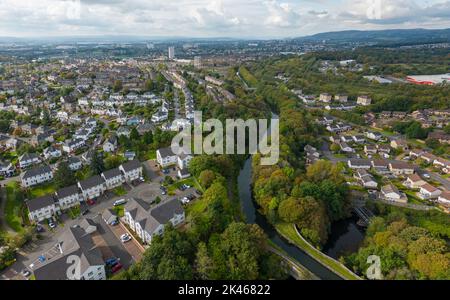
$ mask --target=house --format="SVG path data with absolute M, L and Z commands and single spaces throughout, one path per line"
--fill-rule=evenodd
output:
M 448 206 L 450 205 L 450 191 L 445 191 L 441 193 L 437 199 L 437 202 L 442 204 Z
M 123 154 L 124 158 L 128 160 L 128 161 L 133 160 L 135 159 L 136 155 L 137 154 L 133 151 L 125 151 Z
M 352 136 L 346 135 L 348 136 L 342 135 L 340 138 L 342 142 L 347 143 L 353 142 L 353 140 Z
M 348 153 L 354 153 L 355 151 L 355 149 L 349 146 L 347 143 L 343 142 L 339 144 L 341 151 Z
M 126 181 L 129 182 L 136 180 L 143 176 L 143 169 L 141 163 L 137 160 L 131 160 L 118 167 L 122 171 Z
M 321 93 L 319 97 L 319 100 L 322 102 L 328 103 L 332 101 L 332 95 L 331 95 L 327 93 Z
M 390 146 L 395 149 L 399 149 L 405 151 L 408 149 L 408 145 L 406 141 L 401 139 L 395 139 L 391 141 Z
M 189 169 L 185 168 L 183 169 L 178 169 L 177 174 L 178 178 L 183 179 L 189 178 L 191 175 L 188 170 Z
M 365 95 L 362 95 L 357 98 L 357 103 L 358 105 L 367 106 L 371 104 L 372 100 L 369 96 Z
M 45 159 L 49 160 L 50 159 L 57 158 L 61 157 L 62 153 L 61 150 L 56 148 L 52 146 L 50 146 L 45 149 L 44 150 L 43 152 Z
M 81 189 L 83 197 L 85 200 L 89 199 L 93 199 L 98 197 L 104 193 L 106 189 L 106 186 L 103 178 L 99 175 L 95 175 L 85 180 L 78 182 L 78 187 Z
M 42 161 L 36 153 L 25 153 L 19 157 L 19 165 L 21 169 L 27 168 L 33 165 L 39 164 Z
M 177 162 L 177 155 L 175 155 L 170 147 L 166 147 L 168 148 L 162 148 L 157 150 L 156 153 L 157 161 L 161 167 L 162 168 L 164 168 L 171 165 L 175 165 Z
M 434 155 L 428 152 L 425 152 L 420 155 L 420 159 L 421 159 L 427 163 L 431 164 L 435 159 L 436 159 L 438 158 Z
M 423 150 L 419 149 L 412 149 L 411 151 L 410 149 L 409 155 L 414 158 L 419 158 L 424 152 Z
M 377 148 L 379 152 L 385 154 L 389 154 L 391 151 L 391 149 L 389 145 L 383 144 L 377 144 Z
M 366 141 L 363 135 L 354 135 L 353 134 L 352 139 L 355 143 L 364 143 Z
M 421 186 L 419 191 L 417 194 L 418 197 L 425 200 L 426 199 L 436 199 L 441 195 L 442 191 L 440 190 L 428 183 L 425 183 L 425 184 Z
M 384 200 L 401 203 L 407 203 L 408 200 L 405 194 L 401 192 L 392 184 L 384 185 L 381 189 L 381 196 Z
M 82 168 L 82 164 L 81 160 L 77 157 L 76 156 L 72 156 L 68 158 L 67 162 L 69 167 L 72 171 L 76 171 Z
M 40 184 L 44 182 L 49 181 L 53 179 L 53 175 L 52 171 L 50 167 L 46 165 L 37 167 L 34 168 L 26 171 L 20 174 L 22 186 L 24 187 L 28 187 Z
M 64 210 L 77 205 L 83 200 L 82 194 L 81 194 L 78 186 L 77 185 L 73 185 L 68 187 L 67 187 L 57 190 L 55 194 L 59 204 L 59 205 L 63 211 Z
M 334 100 L 339 102 L 344 103 L 348 101 L 348 96 L 344 94 L 338 94 L 334 96 Z
M 164 225 L 170 223 L 174 226 L 177 226 L 185 222 L 185 212 L 179 200 L 175 199 L 164 201 L 154 207 L 150 207 L 150 204 L 140 199 L 130 199 L 124 207 L 124 222 L 129 225 L 130 229 L 138 235 L 145 244 L 150 244 L 154 236 L 163 234 L 164 230 Z
M 4 162 L 0 161 L 0 175 L 3 176 L 11 176 L 15 173 L 15 169 L 12 164 L 11 162 Z
M 370 139 L 378 141 L 379 140 L 384 136 L 380 133 L 371 131 L 369 131 L 365 133 L 366 137 Z
M 102 213 L 102 219 L 106 222 L 104 223 L 110 224 L 115 221 L 119 219 L 118 218 L 114 210 L 109 208 L 106 208 Z
M 125 182 L 124 176 L 123 175 L 119 168 L 115 168 L 110 170 L 104 171 L 101 175 L 105 181 L 107 190 L 108 189 L 112 189 L 121 185 Z
M 450 134 L 444 133 L 446 132 L 438 131 L 432 131 L 428 136 L 429 139 L 435 139 L 439 141 L 440 143 L 445 144 L 450 144 Z M 447 120 L 448 122 L 448 119 Z
M 422 186 L 426 184 L 427 182 L 423 180 L 420 176 L 416 174 L 412 174 L 411 176 L 410 174 L 404 182 L 403 185 L 411 189 L 418 189 Z
M 372 175 L 367 172 L 367 171 L 363 169 L 358 169 L 360 170 L 357 170 L 354 176 L 354 177 L 360 181 L 363 186 L 367 188 L 376 189 L 378 185 L 378 184 Z
M 371 163 L 373 168 L 377 173 L 381 174 L 385 174 L 390 173 L 389 168 L 389 164 L 387 161 L 383 160 L 373 160 Z
M 410 175 L 414 173 L 415 168 L 411 165 L 405 162 L 399 161 L 397 162 L 391 162 L 389 165 L 389 169 L 391 172 L 393 174 L 397 176 L 406 175 Z
M 108 138 L 103 145 L 103 150 L 104 152 L 108 152 L 110 153 L 115 151 L 117 147 L 117 140 L 116 136 L 113 135 Z
M 70 154 L 81 148 L 85 146 L 85 140 L 81 139 L 74 139 L 72 140 L 66 141 L 63 145 L 63 151 Z
M 55 198 L 51 195 L 41 197 L 37 198 L 26 201 L 26 205 L 28 209 L 29 214 L 28 215 L 31 222 L 39 222 L 52 217 L 57 214 L 59 210 L 59 206 L 58 206 Z
M 54 142 L 54 140 L 53 136 L 47 133 L 43 133 L 39 134 L 33 135 L 30 141 L 31 145 L 37 147 L 42 144 L 46 142 L 50 142 L 50 143 Z
M 90 234 L 80 227 L 68 227 L 58 238 L 56 245 L 49 250 L 46 255 L 53 255 L 46 258 L 44 262 L 37 262 L 33 270 L 33 274 L 36 280 L 106 280 L 106 275 L 104 262 L 104 258 L 100 250 L 94 243 Z M 73 273 L 67 272 L 74 263 L 73 257 L 79 258 L 79 269 Z
M 181 155 L 177 156 L 177 164 L 179 169 L 187 169 L 191 160 L 192 160 L 193 156 L 192 156 L 188 154 L 179 154 Z
M 443 168 L 450 167 L 450 161 L 447 160 L 439 157 L 438 157 L 433 161 L 433 165 L 437 167 L 442 169 Z
M 139 124 L 136 128 L 136 129 L 140 135 L 142 135 L 147 132 L 153 132 L 155 130 L 155 126 L 153 124 L 149 123 L 142 123 L 144 124 Z
M 376 146 L 372 145 L 365 145 L 364 147 L 364 151 L 366 155 L 372 155 L 377 153 L 377 149 Z
M 347 161 L 349 168 L 354 169 L 370 169 L 371 165 L 371 163 L 369 160 L 363 159 L 351 159 Z
M 91 234 L 97 231 L 97 225 L 92 219 L 88 218 L 83 218 L 79 224 L 79 227 L 83 229 L 86 233 L 87 234 Z

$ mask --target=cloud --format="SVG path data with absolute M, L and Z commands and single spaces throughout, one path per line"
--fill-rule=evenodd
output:
M 325 31 L 351 29 L 371 29 L 425 27 L 450 27 L 450 0 L 429 0 L 425 3 L 417 0 L 203 0 L 43 0 L 36 1 L 24 0 L 0 0 L 0 35 L 13 36 L 42 36 L 120 34 L 143 35 L 184 36 L 277 37 L 298 36 Z M 381 1 L 379 7 L 373 4 Z

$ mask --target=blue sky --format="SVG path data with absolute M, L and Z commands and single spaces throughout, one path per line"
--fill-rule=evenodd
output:
M 51 36 L 96 35 L 180 36 L 191 37 L 250 37 L 261 38 L 301 36 L 320 32 L 353 29 L 362 30 L 396 28 L 450 28 L 450 0 L 272 0 L 121 0 L 0 0 L 0 36 Z

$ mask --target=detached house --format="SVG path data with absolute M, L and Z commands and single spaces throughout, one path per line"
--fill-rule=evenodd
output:
M 406 195 L 398 190 L 394 185 L 390 184 L 386 185 L 381 188 L 381 194 L 382 198 L 388 201 L 403 203 L 407 203 L 407 199 Z
M 14 174 L 15 170 L 11 162 L 1 162 L 0 160 L 0 175 L 5 176 L 12 176 Z
M 23 187 L 28 187 L 40 184 L 44 182 L 49 181 L 53 179 L 53 175 L 52 171 L 50 167 L 46 165 L 38 167 L 26 171 L 22 173 L 21 172 L 20 178 L 21 176 L 21 182 Z
M 181 225 L 185 220 L 185 213 L 183 207 L 178 199 L 173 199 L 165 201 L 151 208 L 150 204 L 139 199 L 130 199 L 125 206 L 124 211 L 124 222 L 128 224 L 133 231 L 141 238 L 144 243 L 149 244 L 151 243 L 153 237 L 157 235 L 162 235 L 164 232 L 164 225 L 170 223 L 174 226 Z
M 437 200 L 439 204 L 440 203 L 444 205 L 449 206 L 450 204 L 450 191 L 445 191 L 441 193 L 441 196 L 440 194 Z
M 369 160 L 363 159 L 351 159 L 347 161 L 349 168 L 354 169 L 370 169 L 371 165 L 371 163 Z
M 28 209 L 29 213 L 29 217 L 30 221 L 39 222 L 50 218 L 55 215 L 59 210 L 59 206 L 57 206 L 56 201 L 52 194 L 47 196 L 41 197 L 33 199 L 26 201 L 26 205 Z
M 60 189 L 55 193 L 58 200 L 59 205 L 63 210 L 74 206 L 80 203 L 83 199 L 82 194 L 81 194 L 78 186 L 77 185 L 74 185 Z
M 426 199 L 436 199 L 441 195 L 442 191 L 431 185 L 427 183 L 420 187 L 419 193 L 416 195 L 420 198 L 425 200 Z
M 115 168 L 110 170 L 104 171 L 101 175 L 105 181 L 106 187 L 108 189 L 112 189 L 121 185 L 125 182 L 124 176 L 123 175 L 119 168 Z
M 101 176 L 97 175 L 95 175 L 85 180 L 78 182 L 78 187 L 81 189 L 82 193 L 84 199 L 93 199 L 98 197 L 104 193 L 106 189 L 106 186 L 104 180 Z
M 367 106 L 371 104 L 372 100 L 369 96 L 365 95 L 364 95 L 357 97 L 357 103 L 358 105 Z
M 43 152 L 45 159 L 49 160 L 50 159 L 61 157 L 62 153 L 61 150 L 58 149 L 52 146 L 50 146 L 45 149 L 44 150 Z
M 81 160 L 77 157 L 76 156 L 72 156 L 68 158 L 67 162 L 69 167 L 72 171 L 76 171 L 82 168 L 82 164 Z
M 408 149 L 408 145 L 406 141 L 405 140 L 397 139 L 391 141 L 390 146 L 395 149 L 400 149 L 404 151 Z
M 131 160 L 119 166 L 119 168 L 123 173 L 124 177 L 127 182 L 130 182 L 139 179 L 143 174 L 143 168 L 141 164 L 138 160 Z
M 103 151 L 107 152 L 111 152 L 110 153 L 115 151 L 117 147 L 117 140 L 116 136 L 112 136 L 108 138 L 103 145 Z
M 418 189 L 422 186 L 426 184 L 426 180 L 425 182 L 420 176 L 416 174 L 411 174 L 413 175 L 409 175 L 403 184 L 404 185 L 409 188 L 412 189 Z

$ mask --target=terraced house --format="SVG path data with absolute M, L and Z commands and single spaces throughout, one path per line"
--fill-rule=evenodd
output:
M 26 171 L 20 174 L 21 182 L 21 183 L 23 187 L 29 187 L 33 186 L 49 181 L 53 179 L 53 175 L 52 171 L 50 167 L 46 165 L 42 166 L 40 166 Z

